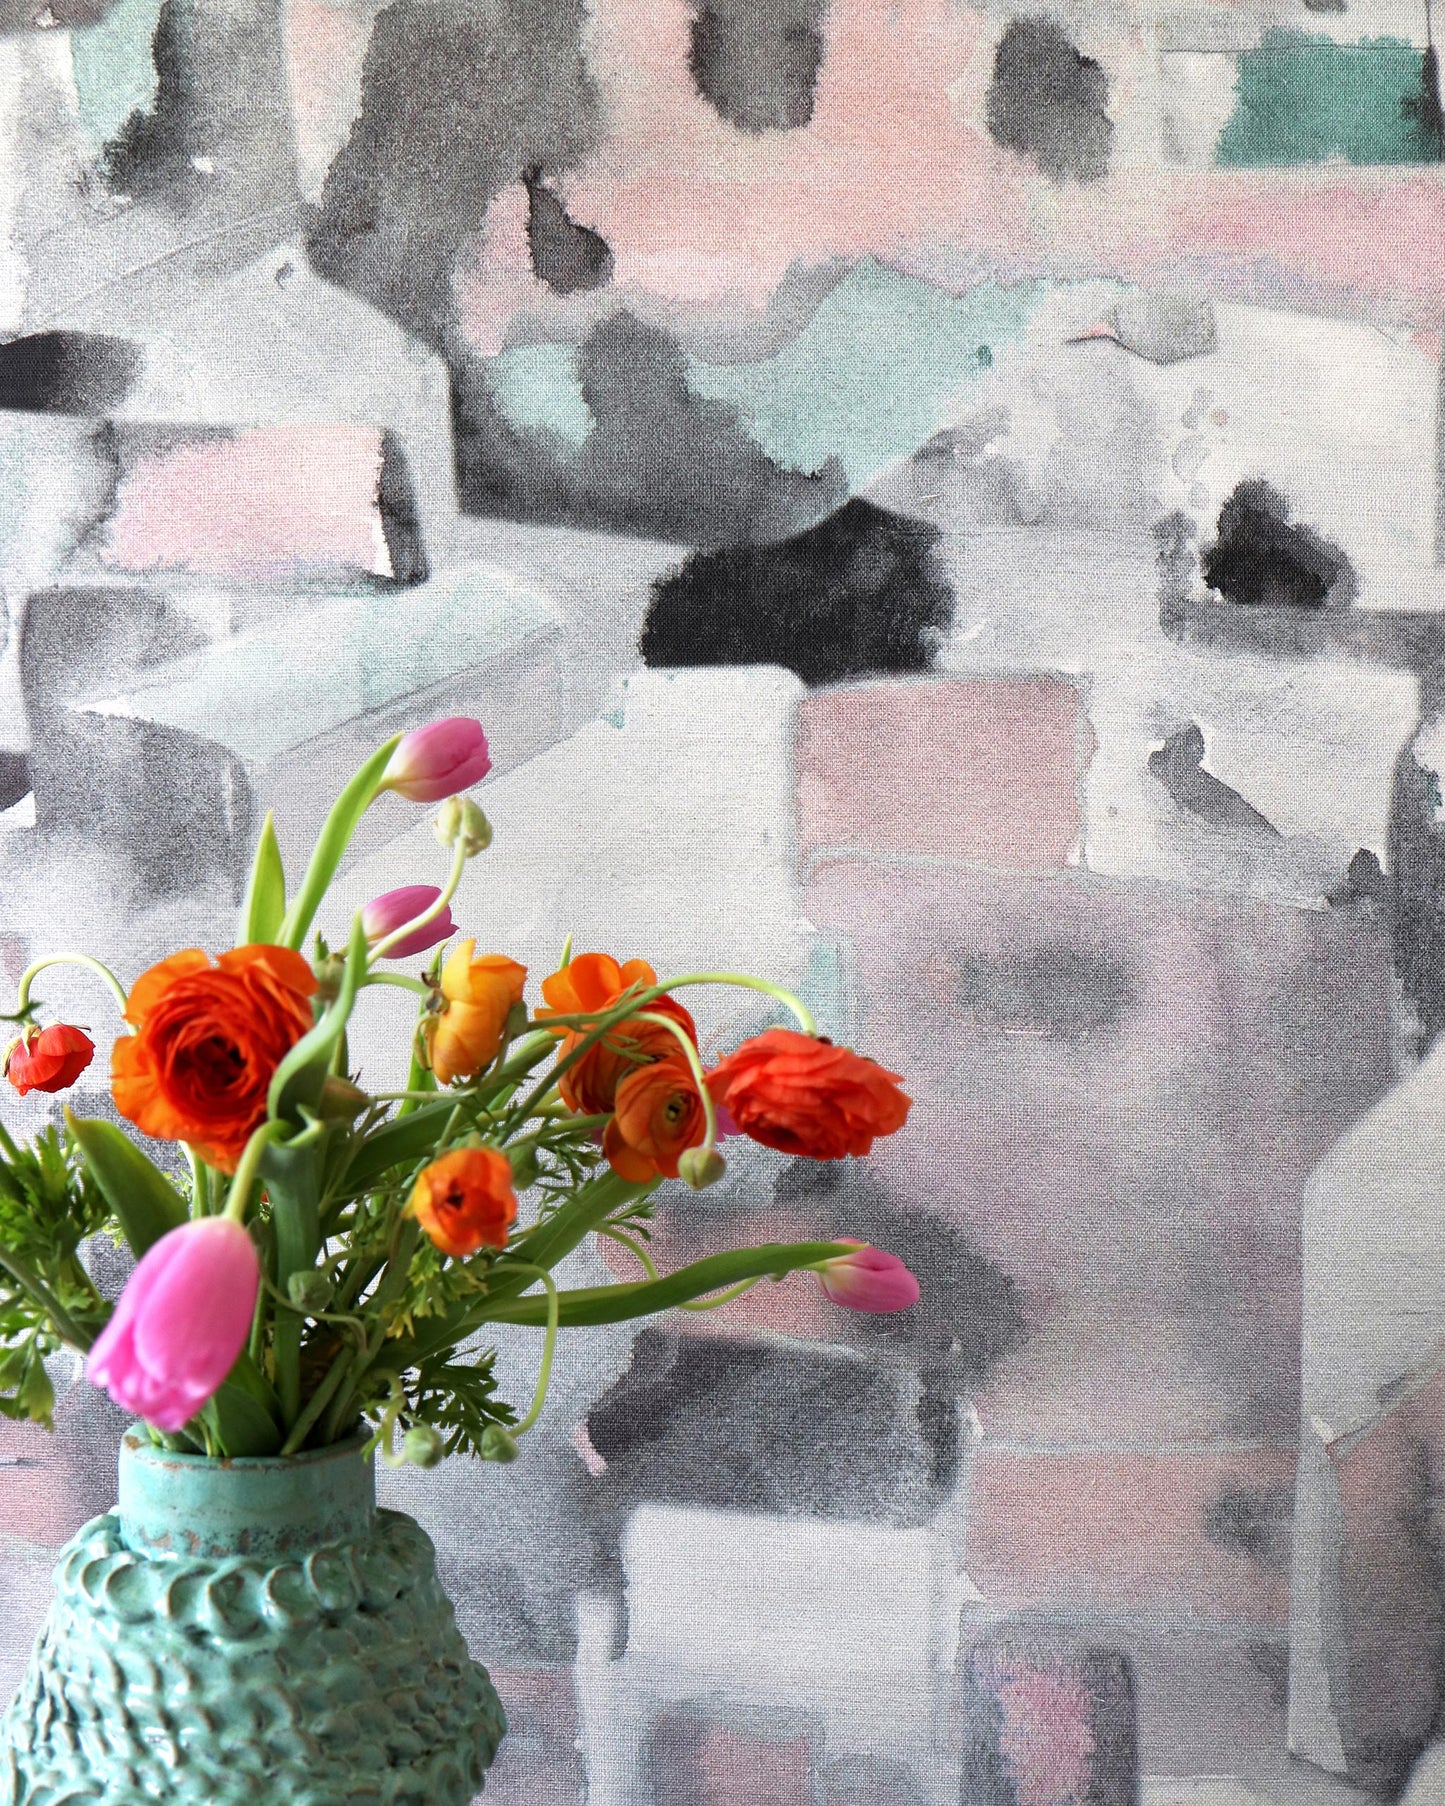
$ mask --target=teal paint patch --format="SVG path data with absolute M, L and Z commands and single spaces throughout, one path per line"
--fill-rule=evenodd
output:
M 997 348 L 1020 337 L 1047 290 L 1046 283 L 984 284 L 959 297 L 867 259 L 832 290 L 800 333 L 775 356 L 765 361 L 723 365 L 690 358 L 687 383 L 697 396 L 732 405 L 761 448 L 782 467 L 806 473 L 820 472 L 831 455 L 840 459 L 850 486 L 856 490 L 897 459 L 911 455 L 946 423 L 946 403 L 991 365 Z
M 153 41 L 160 10 L 160 0 L 121 0 L 95 25 L 71 31 L 72 62 L 81 123 L 96 152 L 114 139 L 134 112 L 150 112 L 157 94 L 158 78 L 153 52 Z
M 1271 30 L 1258 47 L 1238 57 L 1235 108 L 1215 149 L 1216 166 L 1237 168 L 1306 165 L 1337 159 L 1360 165 L 1434 163 L 1440 152 L 1426 119 L 1423 52 L 1403 40 L 1383 37 L 1347 44 L 1290 30 Z
M 490 393 L 509 423 L 525 433 L 546 433 L 578 446 L 584 444 L 596 425 L 582 389 L 577 346 L 569 343 L 550 342 L 521 346 L 505 351 L 489 361 L 486 373 Z

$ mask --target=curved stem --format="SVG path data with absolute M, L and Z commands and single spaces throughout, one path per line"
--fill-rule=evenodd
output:
M 655 1281 L 660 1280 L 661 1274 L 643 1246 L 612 1226 L 601 1226 L 596 1233 L 626 1248 L 641 1264 L 649 1279 Z
M 251 1192 L 256 1179 L 260 1162 L 268 1145 L 283 1133 L 288 1125 L 278 1120 L 270 1120 L 259 1127 L 251 1136 L 244 1149 L 232 1180 L 224 1212 L 226 1217 L 238 1223 L 244 1223 Z
M 88 955 L 70 952 L 47 955 L 32 963 L 21 976 L 17 993 L 17 1019 L 22 1019 L 30 1013 L 30 988 L 36 976 L 45 969 L 61 964 L 74 964 L 89 970 L 101 978 L 108 986 L 118 1001 L 123 1016 L 128 1004 L 127 993 L 116 975 L 102 963 Z
M 665 994 L 682 987 L 706 984 L 721 984 L 750 989 L 766 994 L 783 1003 L 795 1017 L 803 1033 L 813 1036 L 817 1035 L 816 1022 L 811 1012 L 800 998 L 775 983 L 749 975 L 726 972 L 709 972 L 686 975 L 657 986 L 655 994 Z
M 740 1281 L 713 1297 L 685 1301 L 676 1308 L 697 1312 L 703 1312 L 715 1309 L 725 1305 L 745 1293 L 758 1283 L 762 1276 L 756 1276 Z
M 421 981 L 398 973 L 388 973 L 370 972 L 361 980 L 362 986 L 385 985 L 407 989 L 418 995 L 427 996 L 431 988 Z
M 370 950 L 369 958 L 372 963 L 387 956 L 391 948 L 416 931 L 434 920 L 447 908 L 458 889 L 470 855 L 463 841 L 459 841 L 453 852 L 453 860 L 446 884 L 432 903 L 415 917 L 395 929 L 376 943 Z
M 546 1331 L 537 1385 L 532 1404 L 526 1416 L 511 1428 L 510 1434 L 517 1437 L 529 1430 L 537 1421 L 541 1414 L 549 1385 L 560 1315 L 559 1294 L 550 1273 L 543 1268 L 533 1267 L 529 1270 L 543 1283 L 547 1294 L 547 1310 Z

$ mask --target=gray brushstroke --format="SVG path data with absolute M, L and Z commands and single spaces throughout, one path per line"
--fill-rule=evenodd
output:
M 824 54 L 823 26 L 828 0 L 705 0 L 696 13 L 691 32 L 689 66 L 697 89 L 728 122 L 750 133 L 793 130 L 807 125 L 812 118 L 816 81 Z
M 1108 316 L 1118 344 L 1151 362 L 1166 365 L 1209 354 L 1217 348 L 1215 311 L 1209 299 L 1195 296 L 1139 292 L 1127 295 L 1115 304 Z
M 1000 146 L 1028 157 L 1057 183 L 1071 177 L 1081 181 L 1101 179 L 1108 171 L 1114 128 L 1108 113 L 1109 90 L 1107 74 L 1096 60 L 1082 55 L 1053 19 L 1039 15 L 1010 22 L 999 44 L 986 102 L 986 120 L 990 134 Z
M 328 171 L 318 212 L 307 228 L 307 252 L 316 270 L 380 308 L 436 349 L 456 338 L 452 278 L 459 257 L 480 232 L 490 200 L 529 170 L 544 176 L 562 171 L 593 144 L 599 104 L 580 44 L 586 13 L 580 0 L 516 0 L 516 4 L 470 7 L 456 0 L 395 0 L 376 19 L 364 66 L 361 109 L 345 145 Z
M 1242 1556 L 1268 1572 L 1283 1575 L 1290 1571 L 1293 1488 L 1262 1487 L 1239 1481 L 1225 1485 L 1206 1508 L 1203 1533 L 1212 1544 Z
M 533 169 L 524 175 L 529 200 L 528 241 L 534 273 L 556 293 L 564 295 L 594 289 L 607 283 L 612 277 L 615 262 L 610 247 L 599 233 L 572 220 L 561 202 Z
M 1116 1030 L 1128 1012 L 1138 1004 L 1137 985 L 1129 969 L 1111 956 L 1059 941 L 995 959 L 970 954 L 958 960 L 958 1001 L 973 1021 L 1005 1033 L 1019 1033 L 1072 1042 Z
M 1214 826 L 1248 834 L 1265 834 L 1272 838 L 1282 838 L 1277 829 L 1238 792 L 1202 768 L 1206 745 L 1199 725 L 1191 723 L 1168 738 L 1163 747 L 1150 753 L 1147 770 L 1161 783 L 1180 807 Z
M 1436 529 L 1435 560 L 1437 565 L 1445 566 L 1445 337 L 1443 335 L 1436 403 Z
M 816 475 L 783 470 L 744 431 L 734 408 L 694 397 L 686 387 L 686 356 L 671 335 L 625 311 L 600 322 L 580 347 L 580 385 L 596 425 L 583 446 L 572 447 L 551 435 L 523 433 L 506 421 L 487 390 L 485 360 L 470 358 L 453 369 L 453 411 L 459 500 L 465 512 L 540 522 L 599 527 L 691 543 L 746 543 L 778 540 L 811 526 L 842 501 L 846 488 L 841 465 L 832 457 Z

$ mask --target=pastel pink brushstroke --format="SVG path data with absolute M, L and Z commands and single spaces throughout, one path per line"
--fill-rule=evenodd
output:
M 110 567 L 138 572 L 172 570 L 219 577 L 334 578 L 357 572 L 386 577 L 394 574 L 381 523 L 378 495 L 382 464 L 382 436 L 377 426 L 343 424 L 285 424 L 246 429 L 230 437 L 201 439 L 158 455 L 139 458 L 121 478 L 118 499 L 101 558 Z
M 1092 1724 L 1092 1703 L 1088 1689 L 1077 1677 L 1030 1666 L 1002 1675 L 996 1683 L 1005 1718 L 1000 1733 L 1000 1750 L 1011 1771 L 1020 1806 L 1083 1806 L 1090 1775 L 1090 1763 L 1096 1747 Z
M 362 71 L 375 11 L 375 6 L 338 6 L 329 0 L 291 0 L 282 10 L 288 80 L 299 165 L 319 191 L 318 180 L 345 140 L 359 103 Z

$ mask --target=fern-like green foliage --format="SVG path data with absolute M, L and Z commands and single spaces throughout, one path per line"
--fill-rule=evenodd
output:
M 52 1126 L 40 1132 L 29 1146 L 21 1148 L 0 1128 L 0 1415 L 52 1426 L 54 1391 L 44 1361 L 67 1345 L 84 1351 L 109 1317 L 112 1308 L 96 1291 L 79 1258 L 80 1243 L 109 1225 L 108 1207 L 69 1139 Z

